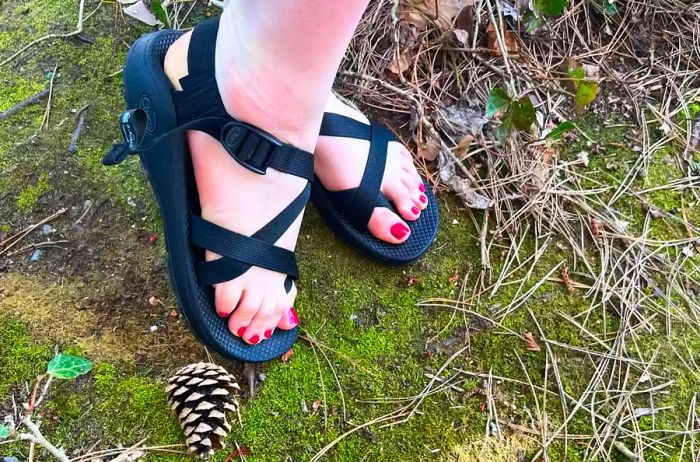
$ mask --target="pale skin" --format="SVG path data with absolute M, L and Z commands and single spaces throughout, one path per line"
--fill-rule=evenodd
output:
M 227 110 L 233 117 L 263 129 L 285 142 L 314 153 L 316 174 L 327 189 L 340 190 L 357 187 L 361 180 L 369 149 L 368 141 L 318 136 L 323 111 L 329 111 L 367 122 L 363 114 L 339 101 L 330 93 L 336 72 L 348 44 L 367 4 L 367 0 L 276 0 L 254 1 L 233 0 L 227 3 L 221 18 L 216 50 L 217 84 Z M 217 140 L 202 132 L 190 131 L 187 136 L 192 158 L 203 218 L 230 230 L 249 236 L 281 212 L 305 187 L 305 180 L 270 169 L 264 176 L 251 173 L 233 160 Z M 270 337 L 275 329 L 291 329 L 299 323 L 294 304 L 297 291 L 295 285 L 288 294 L 283 287 L 286 275 L 258 267 L 253 267 L 236 279 L 215 285 L 215 307 L 220 316 L 228 318 L 229 330 L 249 344 L 256 344 Z M 398 244 L 408 239 L 410 233 L 405 221 L 417 220 L 427 203 L 422 184 L 409 152 L 400 143 L 392 142 L 389 146 L 386 170 L 381 190 L 397 209 L 398 215 L 386 208 L 375 208 L 368 224 L 369 231 L 380 240 Z M 179 79 L 188 74 L 187 53 L 191 33 L 186 33 L 168 49 L 164 64 L 166 73 L 175 89 L 180 89 Z M 274 245 L 294 251 L 302 217 L 300 216 Z M 219 258 L 215 253 L 207 252 L 207 260 Z

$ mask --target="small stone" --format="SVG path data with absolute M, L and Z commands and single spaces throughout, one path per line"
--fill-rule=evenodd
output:
M 173 309 L 169 314 L 170 317 L 174 318 L 178 318 L 179 316 L 179 315 L 178 311 Z
M 154 295 L 153 295 L 148 299 L 148 303 L 152 306 L 155 306 L 159 304 L 160 302 L 158 298 Z
M 38 262 L 41 258 L 43 256 L 43 252 L 41 249 L 37 249 L 33 251 L 30 257 L 30 261 L 33 262 Z
M 150 332 L 156 332 L 158 330 L 158 326 L 154 325 L 153 325 L 151 326 L 150 327 Z
M 263 373 L 259 373 L 257 377 L 259 382 L 265 382 L 266 378 L 266 374 Z
M 52 226 L 48 224 L 44 224 L 42 227 L 41 233 L 45 235 L 48 235 L 53 233 L 56 232 L 56 229 L 52 227 Z

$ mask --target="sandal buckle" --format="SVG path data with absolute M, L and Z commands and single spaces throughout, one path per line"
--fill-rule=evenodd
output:
M 224 126 L 220 138 L 222 143 L 230 155 L 243 167 L 257 174 L 264 175 L 274 155 L 275 150 L 283 145 L 283 143 L 270 134 L 256 127 L 242 122 L 232 121 Z M 239 151 L 242 146 L 246 146 L 246 153 L 242 155 Z M 255 143 L 249 147 L 248 143 Z

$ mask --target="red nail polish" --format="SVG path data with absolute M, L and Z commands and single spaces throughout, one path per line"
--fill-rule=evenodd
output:
M 427 197 L 425 195 L 421 195 L 419 199 L 422 203 L 426 203 L 427 201 Z
M 272 330 L 269 330 L 269 329 L 264 332 L 264 338 L 268 339 L 270 338 L 272 334 Z
M 419 187 L 420 192 L 425 192 L 426 190 L 426 189 L 423 183 L 421 183 L 420 182 Z
M 390 229 L 390 233 L 397 239 L 401 239 L 407 235 L 409 231 L 408 227 L 401 223 L 395 223 Z
M 228 313 L 220 312 L 217 311 L 217 315 L 222 318 L 226 318 L 228 317 Z
M 246 327 L 240 327 L 237 332 L 237 335 L 240 337 L 242 337 L 244 334 L 246 330 Z
M 256 344 L 260 341 L 260 337 L 257 335 L 253 335 L 249 340 L 250 343 L 252 344 Z
M 295 325 L 299 324 L 299 319 L 294 307 L 291 307 L 289 311 L 288 312 L 288 322 L 293 325 Z
M 418 215 L 420 213 L 420 209 L 414 206 L 414 207 L 411 208 L 411 212 L 415 215 Z

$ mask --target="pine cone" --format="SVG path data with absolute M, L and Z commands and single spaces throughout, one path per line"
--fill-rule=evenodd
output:
M 177 415 L 185 435 L 189 451 L 200 457 L 207 457 L 225 446 L 221 440 L 231 431 L 231 426 L 226 417 L 228 411 L 235 412 L 238 408 L 238 402 L 234 393 L 240 392 L 240 388 L 234 377 L 221 366 L 210 363 L 199 362 L 184 367 L 177 371 L 169 380 L 165 391 L 168 397 L 168 402 L 173 410 Z

